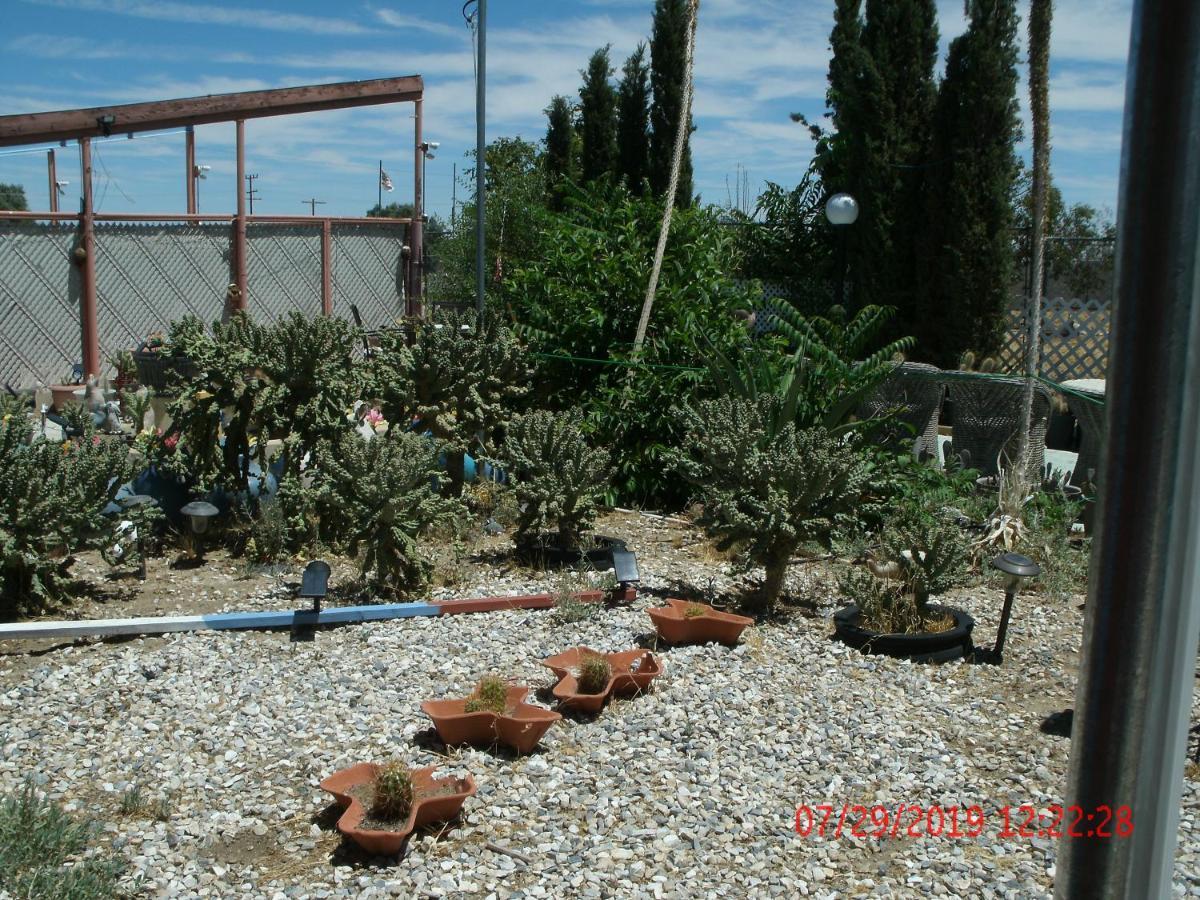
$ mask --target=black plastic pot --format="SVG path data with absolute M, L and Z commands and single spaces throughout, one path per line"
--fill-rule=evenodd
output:
M 860 614 L 858 607 L 852 604 L 834 613 L 836 636 L 846 644 L 869 654 L 879 654 L 910 659 L 915 662 L 944 662 L 970 655 L 973 651 L 971 636 L 975 621 L 965 612 L 954 608 L 931 605 L 929 609 L 946 613 L 954 617 L 955 625 L 952 629 L 940 633 L 886 634 L 866 629 L 859 624 Z
M 1045 441 L 1048 448 L 1067 451 L 1077 452 L 1079 443 L 1076 433 L 1076 419 L 1070 412 L 1054 412 L 1050 415 Z
M 540 534 L 533 540 L 520 543 L 517 547 L 517 557 L 529 565 L 542 568 L 559 568 L 577 566 L 585 560 L 599 571 L 612 567 L 612 553 L 614 549 L 625 549 L 626 543 L 623 539 L 600 535 L 593 535 L 587 538 L 590 545 L 589 549 L 585 550 L 578 548 L 563 548 L 557 544 L 557 534 Z

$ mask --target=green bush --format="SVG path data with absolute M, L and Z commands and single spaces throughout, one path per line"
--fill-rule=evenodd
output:
M 666 452 L 680 440 L 679 422 L 669 412 L 677 404 L 715 396 L 703 367 L 713 349 L 735 358 L 749 347 L 746 329 L 735 313 L 753 307 L 754 290 L 731 280 L 736 264 L 733 236 L 711 211 L 691 207 L 676 209 L 644 348 L 631 369 L 632 345 L 649 280 L 662 211 L 653 198 L 635 199 L 622 189 L 597 185 L 573 191 L 562 214 L 538 211 L 527 228 L 538 237 L 538 248 L 504 280 L 500 292 L 511 316 L 539 354 L 533 401 L 541 408 L 582 410 L 587 429 L 599 444 L 612 448 L 615 469 L 608 500 L 655 506 L 680 506 L 687 498 L 687 487 L 665 473 Z
M 30 440 L 29 422 L 22 417 L 0 421 L 0 569 L 3 579 L 0 595 L 0 616 L 6 617 L 40 608 L 63 597 L 73 553 L 99 544 L 113 523 L 100 513 L 132 474 L 128 452 L 121 442 L 100 439 L 87 419 L 78 437 L 59 443 L 40 437 Z
M 721 550 L 743 543 L 750 560 L 765 567 L 766 576 L 759 608 L 770 612 L 781 591 L 789 559 L 803 543 L 815 542 L 828 546 L 836 530 L 848 524 L 868 480 L 869 469 L 852 436 L 837 437 L 821 426 L 799 429 L 793 421 L 777 424 L 784 418 L 781 400 L 769 395 L 756 401 L 727 397 L 683 408 L 680 414 L 686 428 L 685 451 L 676 457 L 681 472 L 698 488 L 704 505 L 700 521 L 717 540 Z
M 77 821 L 49 800 L 38 796 L 31 784 L 27 783 L 19 792 L 0 797 L 0 890 L 10 896 L 40 900 L 106 900 L 118 895 L 118 880 L 126 866 L 118 858 L 106 855 L 90 855 L 80 860 L 94 831 L 90 823 Z
M 180 441 L 173 455 L 175 467 L 196 478 L 201 486 L 221 485 L 234 490 L 246 490 L 250 462 L 256 460 L 266 470 L 268 441 L 282 440 L 286 472 L 298 476 L 304 458 L 351 428 L 346 412 L 358 395 L 359 387 L 353 364 L 354 333 L 344 320 L 325 316 L 307 317 L 295 311 L 273 324 L 261 325 L 246 316 L 234 316 L 227 324 L 213 323 L 211 336 L 195 316 L 174 324 L 169 341 L 170 354 L 187 356 L 198 371 L 169 408 Z
M 386 434 L 366 441 L 352 432 L 323 454 L 321 468 L 316 475 L 321 538 L 336 549 L 344 549 L 360 562 L 362 575 L 376 591 L 389 596 L 419 587 L 426 581 L 432 567 L 420 550 L 419 539 L 427 530 L 451 522 L 466 512 L 459 502 L 441 497 L 431 487 L 438 474 L 439 444 L 414 432 L 390 431 Z
M 509 428 L 501 453 L 504 463 L 515 480 L 515 490 L 521 509 L 517 524 L 516 544 L 532 547 L 543 533 L 552 529 L 556 532 L 558 545 L 565 549 L 579 547 L 584 533 L 594 520 L 597 508 L 611 474 L 610 458 L 607 449 L 589 447 L 582 430 L 580 414 L 536 411 L 514 419 Z

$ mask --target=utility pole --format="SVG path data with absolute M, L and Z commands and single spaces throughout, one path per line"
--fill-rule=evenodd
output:
M 486 112 L 485 106 L 486 90 L 486 28 L 487 0 L 478 0 L 477 23 L 477 69 L 476 102 L 477 135 L 475 168 L 476 182 L 476 303 L 477 321 L 482 323 L 485 307 L 486 263 L 485 199 L 486 195 L 485 176 L 486 141 L 485 136 Z
M 452 163 L 452 198 L 451 221 L 452 229 L 456 223 L 456 199 L 457 177 L 457 163 Z
M 249 214 L 254 215 L 254 199 L 259 193 L 253 186 L 254 181 L 260 177 L 258 174 L 248 174 L 244 176 L 247 183 L 247 196 L 249 203 Z
M 315 205 L 324 205 L 326 201 L 311 198 L 300 202 L 309 204 L 311 215 L 315 216 Z

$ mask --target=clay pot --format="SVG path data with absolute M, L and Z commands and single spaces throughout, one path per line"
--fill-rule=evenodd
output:
M 488 746 L 498 742 L 522 754 L 531 752 L 548 729 L 562 717 L 559 713 L 523 702 L 529 690 L 527 686 L 511 685 L 507 688 L 506 714 L 499 714 L 488 711 L 466 712 L 465 708 L 468 698 L 424 701 L 421 705 L 422 711 L 432 719 L 440 739 L 448 745 L 466 744 Z
M 560 679 L 551 692 L 560 702 L 562 708 L 591 713 L 598 713 L 612 696 L 629 696 L 645 691 L 653 679 L 662 672 L 661 662 L 649 651 L 638 649 L 603 654 L 581 646 L 542 660 L 542 664 L 550 668 Z M 575 674 L 584 656 L 592 654 L 605 656 L 613 672 L 605 690 L 595 694 L 581 693 Z
M 736 645 L 744 629 L 753 624 L 754 619 L 717 610 L 706 604 L 688 602 L 674 598 L 666 598 L 668 606 L 646 609 L 660 637 L 669 643 L 680 644 L 717 642 L 730 646 Z M 700 615 L 686 616 L 686 611 L 691 607 L 700 607 L 703 611 Z
M 415 798 L 406 820 L 396 823 L 394 830 L 370 830 L 359 827 L 366 816 L 366 809 L 350 792 L 359 786 L 371 784 L 379 768 L 375 763 L 361 763 L 331 774 L 320 783 L 320 788 L 334 795 L 345 810 L 337 822 L 338 830 L 368 853 L 379 855 L 394 855 L 399 853 L 414 830 L 432 822 L 452 820 L 457 817 L 466 798 L 475 794 L 476 786 L 472 776 L 433 778 L 436 765 L 411 771 Z M 450 792 L 440 793 L 448 788 L 453 788 Z
M 69 403 L 79 404 L 82 402 L 75 392 L 82 390 L 85 386 L 81 384 L 50 384 L 49 388 L 52 395 L 52 404 L 54 411 L 61 413 Z

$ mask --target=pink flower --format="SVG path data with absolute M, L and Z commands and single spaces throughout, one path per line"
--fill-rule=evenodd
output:
M 178 445 L 179 439 L 179 434 L 175 433 L 168 436 L 163 439 L 163 444 L 164 448 L 170 451 L 174 451 Z
M 366 414 L 364 418 L 371 426 L 376 426 L 384 420 L 383 414 L 378 409 L 372 408 Z

